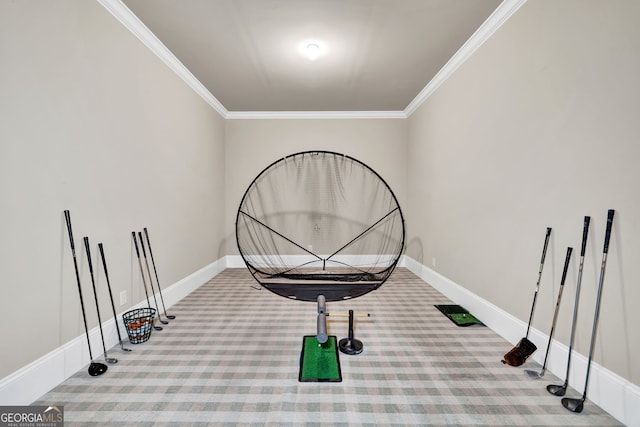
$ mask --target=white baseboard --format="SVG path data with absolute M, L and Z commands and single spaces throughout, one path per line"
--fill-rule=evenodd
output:
M 4 405 L 29 405 L 78 371 L 88 366 L 90 362 L 85 334 L 82 334 L 15 372 L 0 380 L 0 402 Z M 226 258 L 221 258 L 175 283 L 162 291 L 163 296 L 167 309 L 195 290 L 226 268 Z M 102 324 L 106 348 L 110 349 L 119 344 L 118 335 L 113 317 L 111 317 Z M 102 343 L 100 337 L 100 330 L 98 326 L 89 331 L 90 342 L 95 362 L 100 362 L 102 358 Z M 126 332 L 120 318 L 118 324 L 124 344 L 130 347 Z M 129 310 L 146 306 L 144 301 L 128 309 Z
M 247 268 L 246 264 L 243 259 L 240 255 L 227 255 L 225 258 L 227 268 Z
M 523 336 L 523 331 L 526 331 L 527 323 L 515 317 L 457 284 L 433 270 L 405 255 L 400 265 L 407 268 L 456 304 L 463 306 L 494 331 L 512 344 L 516 344 Z M 610 414 L 625 425 L 640 427 L 640 388 L 636 385 L 592 361 L 587 398 Z M 548 361 L 547 370 L 560 378 L 565 378 L 568 349 L 566 345 L 553 340 Z M 569 385 L 580 393 L 583 391 L 588 359 L 584 355 L 573 352 L 569 379 Z M 529 338 L 540 349 L 531 357 L 542 365 L 549 335 L 531 327 Z M 505 348 L 505 354 L 511 348 Z M 501 362 L 496 358 L 496 364 Z

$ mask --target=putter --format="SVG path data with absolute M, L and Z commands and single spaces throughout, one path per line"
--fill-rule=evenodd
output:
M 70 216 L 70 212 L 67 210 L 64 211 L 65 216 L 74 266 L 78 289 L 82 312 L 83 319 L 91 363 L 90 364 L 88 370 L 89 375 L 94 376 L 98 376 L 104 374 L 108 369 L 107 365 L 93 361 L 92 353 L 89 336 L 85 310 L 82 293 L 82 289 L 76 256 Z
M 543 365 L 540 372 L 526 369 L 525 372 L 531 379 L 539 379 L 543 376 L 545 372 L 550 349 L 552 342 L 562 296 L 571 256 L 574 248 L 568 247 L 559 290 L 555 309 L 550 333 L 544 360 Z
M 106 260 L 104 255 L 103 244 L 98 242 L 98 246 L 102 262 L 104 272 L 110 297 L 111 305 L 113 311 L 114 319 L 115 324 L 121 350 L 129 352 L 131 349 L 124 347 L 121 335 L 118 324 L 116 311 L 113 298 L 112 290 L 110 284 L 107 267 Z
M 132 232 L 132 236 L 137 256 L 140 271 L 142 279 L 143 286 L 145 291 L 146 297 L 148 304 L 148 308 L 151 308 L 147 289 L 146 284 L 146 280 L 144 274 L 138 245 L 135 232 L 136 231 Z M 160 326 L 153 325 L 154 329 L 159 331 L 164 329 Z
M 562 385 L 549 384 L 546 388 L 549 393 L 558 396 L 564 396 L 568 386 L 570 370 L 572 351 L 575 335 L 575 330 L 576 326 L 580 295 L 581 283 L 584 261 L 590 221 L 590 216 L 585 216 L 584 221 L 580 260 L 577 281 L 575 298 L 573 315 L 568 354 L 566 374 L 564 384 Z
M 159 307 L 153 286 L 153 282 L 149 266 L 148 259 L 146 255 L 146 251 L 141 232 L 138 232 L 138 236 L 140 241 L 140 245 L 142 250 L 143 256 L 145 260 L 146 268 L 150 282 L 150 286 L 155 305 L 158 310 L 158 318 L 162 324 L 166 324 L 170 323 L 166 320 L 162 320 L 159 309 Z
M 149 237 L 148 232 L 146 226 L 143 230 L 146 238 L 147 244 L 152 261 L 153 266 L 160 297 L 163 306 L 165 317 L 172 320 L 177 317 L 174 315 L 168 315 L 166 309 L 157 273 L 157 271 L 152 251 Z
M 549 240 L 552 228 L 547 227 L 545 239 L 540 263 L 538 276 L 528 324 L 525 337 L 520 340 L 516 346 L 503 356 L 502 363 L 511 365 L 512 366 L 519 366 L 523 364 L 530 355 L 534 353 L 537 349 L 536 345 L 528 339 L 530 329 L 536 305 L 537 298 L 547 250 Z
M 583 394 L 581 398 L 568 398 L 566 397 L 561 400 L 562 405 L 567 409 L 573 412 L 579 413 L 582 412 L 587 395 L 589 377 L 592 358 L 595 344 L 599 316 L 603 284 L 611 232 L 615 210 L 609 209 L 608 215 L 602 260 L 596 303 L 592 332 L 589 354 L 588 359 L 584 390 Z
M 107 352 L 105 343 L 101 319 L 97 294 L 96 289 L 91 255 L 89 243 L 89 238 L 85 236 L 84 239 L 84 244 L 87 256 L 88 263 L 93 292 L 96 308 L 100 333 L 104 354 L 105 361 L 109 363 L 114 364 L 119 361 L 115 358 L 109 358 Z

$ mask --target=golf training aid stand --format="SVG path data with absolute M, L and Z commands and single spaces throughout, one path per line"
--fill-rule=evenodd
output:
M 326 300 L 324 295 L 318 295 L 317 300 L 317 331 L 315 336 L 311 335 L 304 336 L 300 358 L 299 382 L 341 382 L 342 378 L 336 337 L 327 335 L 326 318 Z
M 323 294 L 317 296 L 317 330 L 315 336 L 309 335 L 303 337 L 303 346 L 300 359 L 300 365 L 299 382 L 341 382 L 342 378 L 338 350 L 346 354 L 353 355 L 360 354 L 364 348 L 362 342 L 354 338 L 353 327 L 354 317 L 369 317 L 370 313 L 354 313 L 352 309 L 347 313 L 329 313 L 326 309 L 326 298 Z M 336 337 L 327 333 L 327 317 L 349 317 L 349 336 L 338 343 Z

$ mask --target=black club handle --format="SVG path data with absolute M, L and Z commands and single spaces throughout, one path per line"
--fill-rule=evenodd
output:
M 608 210 L 608 215 L 606 231 L 603 251 L 605 254 L 608 253 L 608 249 L 610 240 L 611 233 L 613 221 L 614 216 L 615 212 L 613 209 L 609 209 L 611 210 Z
M 584 257 L 586 249 L 587 239 L 589 229 L 590 221 L 590 216 L 585 216 L 584 219 L 583 233 L 581 251 L 581 257 Z

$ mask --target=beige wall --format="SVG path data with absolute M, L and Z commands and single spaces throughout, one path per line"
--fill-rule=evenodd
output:
M 640 3 L 635 1 L 530 0 L 410 118 L 408 157 L 408 255 L 431 268 L 434 257 L 437 271 L 485 299 L 526 322 L 529 315 L 546 226 L 554 227 L 533 325 L 542 331 L 549 331 L 567 245 L 577 250 L 569 272 L 556 337 L 568 344 L 584 215 L 592 216 L 591 232 L 585 260 L 576 350 L 587 356 L 601 261 L 607 209 L 617 209 L 606 273 L 595 361 L 636 384 L 640 384 L 640 339 L 635 320 L 640 293 L 640 201 L 638 197 L 640 146 L 640 83 Z
M 307 150 L 325 150 L 343 153 L 363 162 L 377 172 L 391 187 L 403 210 L 407 204 L 406 189 L 406 146 L 408 138 L 406 120 L 386 119 L 367 119 L 299 120 L 226 120 L 226 164 L 234 166 L 226 168 L 226 179 L 225 228 L 228 254 L 238 254 L 235 236 L 235 221 L 238 207 L 247 188 L 258 174 L 271 163 L 288 155 Z
M 149 227 L 162 285 L 167 286 L 225 255 L 219 249 L 223 234 L 224 212 L 219 206 L 224 200 L 224 122 L 218 115 L 105 10 L 96 1 L 59 1 L 51 2 L 0 2 L 0 11 L 0 191 L 0 300 L 1 378 L 84 333 L 63 211 L 70 208 L 91 329 L 97 325 L 82 237 L 90 236 L 95 257 L 97 242 L 103 241 L 117 305 L 119 292 L 126 289 L 130 303 L 117 309 L 123 311 L 143 298 L 138 281 L 137 261 L 132 255 L 130 231 Z M 112 316 L 103 275 L 100 268 L 101 310 L 104 321 Z M 94 348 L 94 356 L 101 355 L 102 348 Z

